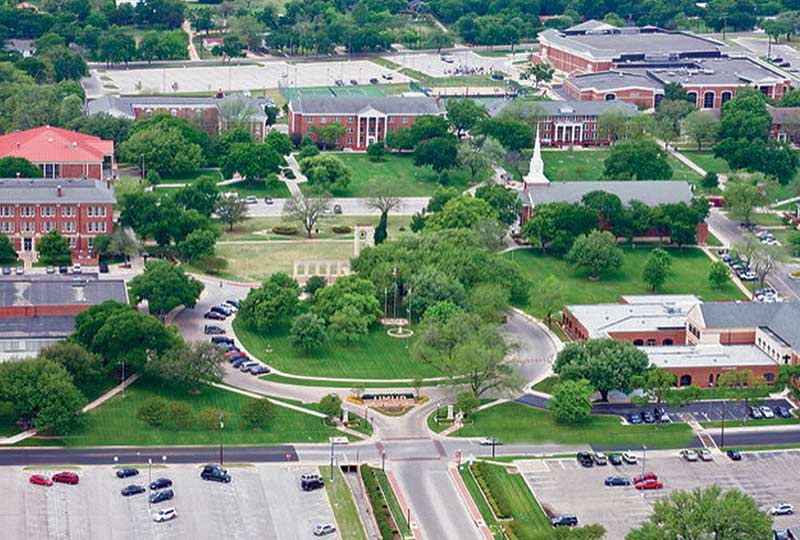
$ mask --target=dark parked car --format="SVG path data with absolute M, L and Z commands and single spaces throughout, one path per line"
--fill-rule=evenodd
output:
M 623 464 L 622 459 L 620 455 L 618 454 L 610 454 L 608 457 L 610 463 L 613 465 L 618 466 Z
M 497 80 L 499 81 L 504 79 L 504 77 L 502 74 L 498 73 L 494 73 L 490 76 L 493 80 Z
M 250 361 L 249 357 L 248 357 L 244 355 L 241 355 L 236 357 L 234 361 L 232 363 L 232 367 L 236 368 L 237 369 L 241 368 L 242 365 Z
M 567 514 L 567 515 L 558 516 L 551 519 L 551 523 L 553 527 L 566 526 L 577 526 L 578 520 L 576 516 Z
M 60 274 L 64 274 L 68 273 L 68 269 L 67 266 L 63 265 L 62 265 L 60 266 L 59 267 L 59 272 Z
M 642 411 L 640 415 L 641 419 L 644 423 L 649 424 L 655 423 L 655 417 L 648 411 Z
M 736 450 L 731 449 L 726 451 L 726 453 L 729 458 L 734 461 L 738 461 L 742 459 L 742 456 L 740 452 Z
M 230 299 L 225 301 L 225 303 L 229 304 L 237 308 L 237 310 L 240 306 L 240 300 L 236 299 Z
M 158 479 L 150 483 L 149 486 L 151 490 L 155 490 L 167 488 L 172 486 L 172 481 L 167 478 L 158 478 Z
M 790 529 L 783 530 L 773 530 L 773 540 L 796 540 L 796 537 Z
M 314 479 L 310 479 L 306 480 L 306 479 L 301 480 L 301 488 L 305 491 L 311 491 L 323 488 L 324 486 L 324 481 L 320 478 L 316 478 Z
M 612 476 L 605 479 L 604 484 L 607 486 L 626 486 L 630 485 L 630 481 L 626 478 L 618 476 Z
M 231 478 L 226 469 L 216 465 L 206 465 L 200 475 L 202 479 L 209 481 L 215 481 L 227 483 L 231 482 Z
M 222 314 L 212 310 L 208 311 L 204 314 L 204 318 L 208 319 L 217 320 L 226 320 L 226 315 Z
M 126 478 L 138 475 L 140 470 L 133 468 L 122 468 L 116 471 L 116 476 L 119 478 Z
M 340 79 L 336 79 L 338 80 L 335 80 L 335 85 L 340 87 L 345 85 L 344 81 Z
M 379 84 L 379 80 L 376 78 L 372 78 L 369 80 L 370 84 Z
M 627 420 L 629 423 L 634 425 L 643 423 L 641 418 L 637 413 L 633 412 L 632 412 L 627 415 Z
M 104 262 L 100 262 L 99 265 L 99 272 L 102 273 L 107 273 L 109 272 L 109 268 L 108 264 Z
M 261 365 L 254 368 L 251 368 L 250 373 L 257 376 L 270 373 L 270 369 L 265 366 Z
M 56 474 L 51 477 L 52 481 L 55 482 L 75 485 L 79 483 L 79 477 L 76 473 L 70 472 L 62 472 Z
M 2 269 L 2 274 L 5 275 L 11 275 L 11 268 L 7 266 L 4 266 Z
M 127 486 L 120 491 L 123 496 L 130 496 L 146 492 L 145 486 L 132 484 Z
M 337 204 L 334 204 L 333 209 L 333 213 L 338 215 L 342 214 L 342 209 L 341 205 Z
M 215 325 L 204 325 L 204 333 L 207 335 L 217 335 L 224 334 L 227 332 L 222 327 Z
M 578 452 L 577 457 L 577 461 L 584 467 L 592 467 L 594 462 L 593 461 L 592 454 L 589 452 Z
M 233 339 L 225 336 L 214 336 L 211 338 L 211 342 L 217 344 L 224 344 L 233 345 L 234 342 Z
M 354 79 L 351 79 L 350 82 L 351 85 L 356 86 L 358 85 L 358 81 Z
M 212 306 L 209 310 L 209 311 L 218 313 L 224 315 L 225 317 L 230 316 L 233 312 L 229 309 L 225 307 L 220 305 L 215 305 L 217 306 Z
M 170 500 L 174 497 L 174 491 L 171 489 L 165 489 L 163 490 L 154 492 L 150 495 L 149 500 L 150 504 L 154 504 L 165 501 Z
M 774 408 L 774 412 L 775 416 L 782 418 L 790 418 L 791 416 L 789 409 L 785 407 L 781 406 L 777 406 Z

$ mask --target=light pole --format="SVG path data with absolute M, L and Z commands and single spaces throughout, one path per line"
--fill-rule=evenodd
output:
M 330 481 L 333 482 L 334 480 L 333 467 L 334 469 L 334 425 L 333 422 L 331 426 L 330 447 Z
M 643 450 L 642 470 L 642 475 L 644 478 L 646 463 L 646 455 L 647 447 L 644 445 L 642 446 Z
M 221 413 L 219 422 L 220 430 L 220 466 L 224 466 L 223 453 L 223 436 L 222 434 L 224 426 L 224 413 Z
M 724 449 L 724 431 L 725 423 L 726 403 L 724 399 L 722 401 L 722 408 L 721 431 L 721 443 L 720 445 L 721 449 Z
M 385 471 L 385 467 L 386 453 L 387 452 L 383 451 L 381 456 L 382 460 L 382 471 Z
M 123 400 L 125 397 L 125 363 L 123 359 L 121 363 L 122 372 L 121 373 L 122 396 Z
M 148 488 L 149 488 L 152 482 L 152 458 L 148 458 Z M 148 505 L 150 502 L 150 500 L 148 496 Z

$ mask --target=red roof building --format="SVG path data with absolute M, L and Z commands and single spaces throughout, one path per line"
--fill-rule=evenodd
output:
M 83 177 L 99 179 L 112 175 L 116 168 L 114 157 L 114 142 L 94 136 L 50 126 L 42 126 L 34 129 L 7 134 L 0 136 L 0 157 L 18 157 L 26 159 L 39 167 L 45 178 L 78 178 Z

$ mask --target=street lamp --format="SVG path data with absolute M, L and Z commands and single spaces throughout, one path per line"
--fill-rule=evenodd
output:
M 152 458 L 148 458 L 148 488 L 152 482 Z M 149 497 L 148 500 L 149 502 Z
M 334 422 L 333 420 L 331 425 L 330 446 L 330 481 L 333 482 L 334 480 L 334 439 Z
M 646 455 L 647 447 L 644 445 L 642 445 L 643 451 L 642 470 L 642 475 L 644 478 L 646 463 Z
M 224 426 L 224 413 L 220 413 L 220 418 L 219 422 L 220 430 L 220 466 L 224 466 L 223 453 L 223 436 L 222 434 Z
M 385 471 L 385 465 L 386 453 L 387 452 L 383 451 L 381 456 L 382 460 L 382 471 Z
M 125 398 L 125 363 L 123 359 L 120 363 L 121 363 L 122 372 L 121 373 L 122 396 L 122 398 Z

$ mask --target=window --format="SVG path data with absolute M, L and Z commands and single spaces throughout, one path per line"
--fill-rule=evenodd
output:
M 103 217 L 106 217 L 107 213 L 107 209 L 104 205 L 103 207 L 99 207 L 100 211 L 100 215 Z
M 352 134 L 354 132 L 353 128 L 349 127 L 348 129 L 347 127 L 347 132 L 348 134 Z
M 93 247 L 94 238 L 92 237 L 91 237 L 87 239 L 87 244 L 89 249 L 92 249 Z
M 327 117 L 323 116 L 320 119 L 320 123 L 327 123 Z
M 339 116 L 335 116 L 334 118 L 334 122 L 340 122 L 340 118 Z
M 30 206 L 23 206 L 25 207 L 21 207 L 21 211 L 20 215 L 23 217 L 34 217 L 35 215 L 35 208 Z
M 651 339 L 647 339 L 647 346 L 655 346 L 657 343 L 655 339 L 649 338 Z
M 703 108 L 710 109 L 714 107 L 714 104 L 715 96 L 714 92 L 706 92 L 704 93 L 703 104 Z
M 45 164 L 43 173 L 45 178 L 55 178 L 60 177 L 60 164 Z
M 775 377 L 773 373 L 767 373 L 763 375 L 765 379 L 768 383 L 773 383 L 775 379 Z
M 696 105 L 697 99 L 697 93 L 695 92 L 688 92 L 687 95 L 689 96 L 691 103 L 692 103 Z
M 771 94 L 771 87 L 769 86 L 761 86 L 759 89 L 764 95 L 769 97 Z
M 307 117 L 307 123 L 311 124 L 312 122 L 313 124 L 313 120 L 310 116 L 308 119 Z
M 75 222 L 69 221 L 64 221 L 66 222 L 62 222 L 61 227 L 62 232 L 66 233 L 70 233 L 75 232 Z
M 401 119 L 401 123 L 408 123 L 408 118 L 407 116 L 403 116 Z
M 643 346 L 644 343 L 642 339 L 637 339 L 633 341 L 633 344 L 636 346 Z
M 69 240 L 70 248 L 74 249 L 76 246 L 76 238 L 74 237 L 69 237 Z
M 86 213 L 87 217 L 93 217 L 94 215 L 94 207 L 90 206 L 88 206 L 86 210 Z
M 686 374 L 688 375 L 682 375 L 679 380 L 679 386 L 688 386 L 692 384 L 692 379 L 691 375 Z
M 390 124 L 394 124 L 395 122 L 395 118 L 393 117 L 388 117 L 388 123 Z
M 14 223 L 12 222 L 5 222 L 1 224 L 2 226 L 2 232 L 7 233 L 13 233 L 14 231 Z
M 347 143 L 350 144 L 354 143 L 353 142 L 353 138 L 352 137 L 348 137 L 347 139 Z
M 728 91 L 725 91 L 721 93 L 721 104 L 723 104 L 732 99 L 732 93 Z
M 667 338 L 662 341 L 662 345 L 667 346 L 673 345 L 674 344 L 672 339 L 668 338 Z
M 14 207 L 10 206 L 3 206 L 1 207 L 0 208 L 0 216 L 5 217 L 14 217 Z
M 69 207 L 62 207 L 61 210 L 61 216 L 64 217 L 75 217 L 76 213 L 76 211 L 75 207 L 71 206 Z
M 354 117 L 352 116 L 348 116 L 347 118 L 347 122 L 350 123 L 352 123 L 354 121 Z
M 663 98 L 663 94 L 656 94 L 654 97 L 654 107 L 658 107 Z
M 612 93 L 608 93 L 610 94 L 605 94 L 604 99 L 606 101 L 612 101 L 616 100 L 616 95 Z
M 714 374 L 709 374 L 708 380 L 709 386 L 713 386 L 714 380 Z

